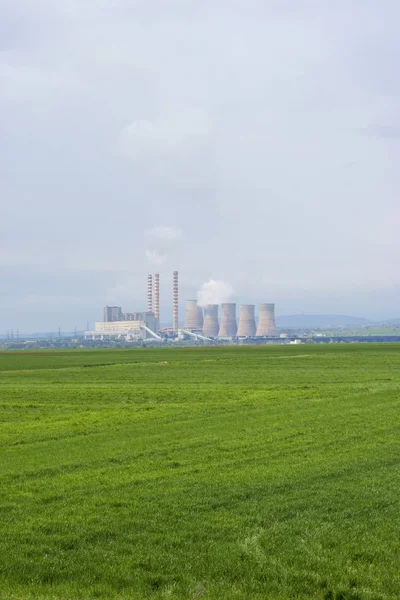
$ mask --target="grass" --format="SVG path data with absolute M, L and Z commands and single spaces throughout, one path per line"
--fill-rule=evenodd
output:
M 61 351 L 0 354 L 0 599 L 47 599 L 254 599 L 387 600 L 400 598 L 400 419 L 400 344 L 357 344 L 324 346 L 258 347 Z

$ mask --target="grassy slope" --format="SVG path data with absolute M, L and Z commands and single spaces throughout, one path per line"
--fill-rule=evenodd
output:
M 15 353 L 0 354 L 0 477 L 0 598 L 32 598 L 270 598 L 275 600 L 296 598 L 399 599 L 400 443 L 399 427 L 400 345 L 364 345 L 332 346 L 130 350 Z

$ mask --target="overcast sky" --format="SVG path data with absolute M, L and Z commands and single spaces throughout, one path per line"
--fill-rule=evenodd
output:
M 126 311 L 146 309 L 147 271 L 160 271 L 162 318 L 170 318 L 172 270 L 179 269 L 182 305 L 208 279 L 225 279 L 233 288 L 237 302 L 275 302 L 277 313 L 343 313 L 376 318 L 400 317 L 400 75 L 399 0 L 35 0 L 0 0 L 0 333 L 12 327 L 27 331 L 81 328 L 101 318 L 103 304 L 121 304 Z

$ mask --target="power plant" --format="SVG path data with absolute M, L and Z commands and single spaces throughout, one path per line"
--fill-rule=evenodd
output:
M 275 321 L 275 305 L 271 303 L 262 303 L 259 307 L 258 325 L 256 325 L 255 304 L 240 304 L 239 309 L 239 323 L 236 319 L 236 303 L 226 302 L 221 304 L 220 320 L 218 304 L 206 304 L 203 309 L 195 299 L 186 300 L 184 324 L 182 329 L 179 323 L 179 296 L 178 271 L 174 271 L 172 277 L 172 328 L 167 327 L 160 330 L 160 273 L 148 274 L 147 279 L 147 311 L 123 313 L 121 306 L 106 306 L 104 310 L 103 321 L 95 323 L 95 330 L 85 332 L 85 339 L 100 340 L 114 338 L 151 340 L 155 342 L 161 342 L 167 339 L 180 340 L 190 337 L 204 341 L 211 341 L 212 339 L 241 340 L 256 338 L 276 338 L 278 334 Z

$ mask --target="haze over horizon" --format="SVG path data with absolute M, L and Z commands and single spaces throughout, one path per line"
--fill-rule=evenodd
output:
M 396 1 L 262 0 L 105 0 L 57 2 L 50 0 L 2 0 L 0 7 L 0 107 L 2 116 L 0 143 L 0 258 L 0 331 L 17 327 L 23 331 L 84 329 L 87 320 L 101 320 L 104 304 L 122 305 L 125 311 L 146 310 L 146 273 L 158 271 L 161 276 L 161 319 L 167 321 L 171 308 L 172 270 L 180 270 L 180 306 L 211 278 L 231 284 L 236 302 L 275 302 L 277 314 L 346 314 L 376 319 L 400 317 L 399 237 L 400 77 L 398 72 L 400 4 Z

